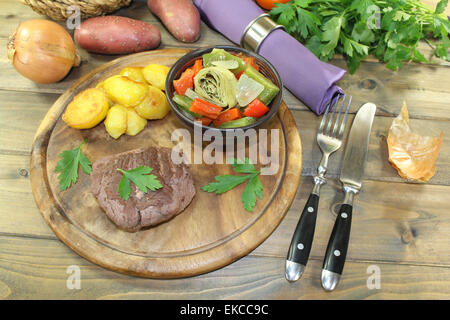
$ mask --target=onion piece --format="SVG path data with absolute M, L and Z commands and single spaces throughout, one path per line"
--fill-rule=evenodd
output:
M 442 131 L 439 138 L 427 136 L 422 136 L 411 131 L 409 124 L 409 117 L 407 108 L 404 102 L 400 115 L 394 119 L 390 128 L 387 140 L 389 156 L 389 161 L 393 167 L 397 170 L 400 176 L 409 180 L 425 182 L 431 179 L 436 172 L 435 163 L 438 156 L 442 142 L 443 136 Z
M 237 96 L 236 96 L 238 104 L 242 107 L 246 106 L 259 96 L 264 89 L 263 85 L 244 74 L 242 74 L 237 84 Z
M 74 43 L 69 33 L 60 25 L 52 21 L 39 19 L 26 21 L 20 24 L 12 36 L 10 36 L 8 43 L 8 57 L 16 70 L 24 76 L 36 82 L 45 84 L 57 82 L 66 76 L 73 66 L 78 66 L 80 62 L 80 58 L 76 53 Z
M 239 65 L 237 61 L 233 60 L 219 60 L 215 61 L 212 61 L 211 64 L 215 66 L 220 67 L 227 69 L 231 69 L 230 70 L 238 68 Z

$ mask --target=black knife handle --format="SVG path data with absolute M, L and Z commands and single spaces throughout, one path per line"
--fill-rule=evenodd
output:
M 315 229 L 317 214 L 319 199 L 319 195 L 312 193 L 309 197 L 307 202 L 304 208 L 292 238 L 287 257 L 287 260 L 301 264 L 305 266 L 307 264 L 310 252 L 312 246 Z
M 353 207 L 349 204 L 342 204 L 336 219 L 333 229 L 332 233 L 329 240 L 323 264 L 323 269 L 339 274 L 342 274 L 345 262 L 349 242 L 351 226 L 352 211 Z

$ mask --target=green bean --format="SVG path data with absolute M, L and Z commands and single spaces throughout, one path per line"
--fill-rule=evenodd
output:
M 256 123 L 256 118 L 250 117 L 245 117 L 243 118 L 242 118 L 226 122 L 219 126 L 217 127 L 220 128 L 237 128 L 246 126 L 254 123 L 255 121 Z
M 259 100 L 267 106 L 269 105 L 279 92 L 280 90 L 271 80 L 264 76 L 259 72 L 251 66 L 247 66 L 246 70 L 245 70 L 244 74 L 263 85 L 264 89 L 258 97 Z
M 191 116 L 190 119 L 191 117 L 198 118 L 202 118 L 203 116 L 190 111 L 190 107 L 193 100 L 186 96 L 176 95 L 174 95 L 172 99 L 180 108 L 180 109 L 185 115 L 187 114 Z

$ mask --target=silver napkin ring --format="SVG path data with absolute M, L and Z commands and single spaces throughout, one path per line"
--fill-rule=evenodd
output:
M 248 24 L 243 33 L 241 39 L 240 45 L 244 48 L 248 50 L 253 51 L 257 53 L 261 44 L 266 37 L 275 29 L 284 28 L 284 26 L 278 24 L 271 20 L 269 14 L 265 13 L 257 17 Z

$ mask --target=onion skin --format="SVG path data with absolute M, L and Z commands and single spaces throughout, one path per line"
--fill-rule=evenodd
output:
M 8 44 L 8 57 L 15 68 L 19 73 L 33 81 L 43 84 L 47 84 L 57 82 L 63 79 L 69 72 L 73 66 L 78 66 L 80 62 L 80 58 L 76 53 L 74 43 L 69 33 L 60 25 L 52 21 L 39 19 L 24 22 L 19 25 L 14 34 L 10 36 Z

